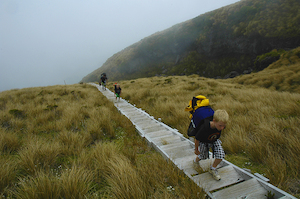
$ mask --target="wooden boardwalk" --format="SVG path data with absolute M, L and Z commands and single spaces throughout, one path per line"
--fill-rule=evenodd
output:
M 267 198 L 268 191 L 275 195 L 275 199 L 296 199 L 295 197 L 281 190 L 267 182 L 269 180 L 258 174 L 254 175 L 236 166 L 225 160 L 224 159 L 218 167 L 219 176 L 220 174 L 222 180 L 218 181 L 214 180 L 209 172 L 199 173 L 197 172 L 193 163 L 193 159 L 195 158 L 194 149 L 194 142 L 186 138 L 176 130 L 157 120 L 144 111 L 132 105 L 123 99 L 116 101 L 114 93 L 107 89 L 103 90 L 98 84 L 90 83 L 92 85 L 97 87 L 99 91 L 111 101 L 112 101 L 121 113 L 131 120 L 140 135 L 145 138 L 155 149 L 161 153 L 164 158 L 169 159 L 192 180 L 199 186 L 203 188 L 210 198 L 221 199 L 254 199 Z M 200 161 L 200 167 L 206 172 L 213 160 L 212 158 L 210 159 Z

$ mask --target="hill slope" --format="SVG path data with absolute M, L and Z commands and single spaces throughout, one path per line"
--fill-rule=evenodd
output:
M 239 76 L 231 79 L 227 79 L 226 81 L 231 82 L 247 85 L 254 85 L 280 91 L 286 91 L 291 92 L 300 93 L 300 47 L 287 52 L 283 52 L 280 56 L 280 59 L 273 63 L 263 70 L 257 73 L 253 73 Z
M 247 73 L 252 70 L 262 70 L 263 68 L 254 66 L 254 61 L 257 56 L 268 52 L 274 49 L 290 49 L 300 46 L 300 2 L 296 0 L 245 0 L 240 2 L 209 12 L 160 32 L 158 32 L 138 42 L 115 54 L 111 57 L 100 67 L 82 79 L 83 82 L 95 81 L 99 79 L 101 73 L 106 72 L 111 80 L 131 79 L 141 77 L 146 77 L 158 75 L 167 75 L 198 74 L 205 77 L 223 77 L 231 71 L 235 71 L 240 74 Z

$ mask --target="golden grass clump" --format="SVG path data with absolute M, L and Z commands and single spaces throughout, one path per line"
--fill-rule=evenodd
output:
M 13 132 L 14 133 L 10 133 L 3 131 L 4 130 L 0 128 L 0 149 L 1 153 L 12 153 L 17 152 L 22 145 L 22 144 L 17 134 Z
M 7 188 L 12 185 L 15 181 L 17 175 L 16 172 L 18 169 L 17 165 L 18 163 L 17 161 L 13 160 L 13 159 L 3 155 L 1 155 L 0 158 L 0 193 L 2 193 L 3 192 L 5 188 Z
M 86 197 L 93 187 L 93 176 L 94 176 L 93 172 L 80 167 L 74 166 L 73 167 L 68 169 L 68 168 L 63 171 L 59 179 L 61 184 L 61 198 L 86 198 Z
M 106 162 L 108 161 L 112 158 L 115 158 L 115 156 L 119 156 L 121 151 L 119 145 L 112 143 L 106 143 L 98 142 L 93 149 L 92 153 L 92 158 L 95 162 L 96 166 L 95 170 L 96 168 L 100 174 L 101 175 L 103 175 L 107 168 L 108 163 Z
M 115 129 L 117 125 L 116 124 L 111 118 L 116 116 L 114 115 L 119 113 L 117 112 L 113 112 L 107 107 L 101 107 L 101 109 L 99 109 L 91 110 L 90 115 L 91 116 L 89 121 L 87 121 L 86 129 L 91 135 L 93 140 L 95 141 L 104 139 L 111 139 L 115 138 Z M 101 120 L 98 119 L 101 118 Z
M 52 173 L 46 173 L 42 171 L 37 172 L 36 177 L 28 176 L 30 177 L 20 179 L 20 184 L 17 188 L 15 193 L 16 198 L 34 199 L 45 198 L 45 199 L 49 198 L 85 198 L 89 195 L 88 193 L 93 187 L 91 182 L 92 182 L 93 175 L 92 172 L 81 169 L 75 166 L 71 168 L 63 170 L 60 176 L 58 176 Z
M 86 133 L 74 132 L 62 131 L 57 135 L 57 139 L 60 144 L 61 142 L 61 153 L 65 155 L 71 155 L 69 156 L 75 155 L 79 155 L 86 147 L 92 143 L 92 140 L 90 134 Z
M 109 185 L 109 193 L 115 198 L 125 199 L 130 198 L 148 198 L 145 196 L 147 196 L 145 191 L 146 189 L 144 181 L 131 163 L 126 157 L 118 156 L 119 157 L 113 156 L 115 157 L 110 158 L 107 163 L 107 168 L 105 174 L 107 181 Z
M 42 169 L 45 170 L 49 170 L 55 166 L 56 166 L 58 157 L 61 153 L 61 145 L 57 142 L 49 142 L 43 139 L 31 137 L 29 137 L 28 140 L 25 145 L 24 143 L 23 149 L 19 151 L 19 157 L 20 159 L 19 166 L 25 174 L 33 175 L 38 171 Z
M 60 198 L 60 194 L 61 184 L 59 184 L 59 180 L 55 176 L 50 174 L 51 173 L 46 173 L 42 171 L 36 172 L 36 176 L 30 176 L 26 178 L 20 178 L 19 181 L 19 185 L 14 192 L 14 196 L 19 199 L 38 199 L 43 198 L 47 199 L 56 198 Z

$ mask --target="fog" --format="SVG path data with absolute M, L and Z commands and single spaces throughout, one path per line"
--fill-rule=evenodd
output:
M 0 0 L 0 91 L 18 88 L 70 84 L 78 83 L 83 77 L 100 67 L 109 57 L 136 42 L 154 33 L 168 28 L 176 24 L 193 18 L 199 15 L 233 3 L 238 0 L 184 0 L 66 0 L 53 0 L 49 1 L 31 0 Z

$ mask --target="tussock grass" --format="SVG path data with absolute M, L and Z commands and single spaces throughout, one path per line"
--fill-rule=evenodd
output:
M 62 131 L 56 136 L 60 144 L 61 142 L 61 147 L 60 149 L 62 154 L 70 156 L 77 155 L 79 155 L 86 147 L 92 143 L 92 140 L 90 134 L 86 133 L 82 133 L 76 132 L 75 133 L 66 131 Z
M 58 142 L 54 142 L 52 143 L 47 141 L 43 139 L 33 137 L 29 137 L 28 140 L 24 145 L 22 150 L 20 150 L 19 155 L 20 160 L 19 165 L 24 174 L 34 175 L 38 171 L 42 169 L 43 170 L 49 170 L 55 166 L 57 162 L 56 162 L 58 157 L 61 153 L 61 146 Z
M 89 195 L 88 192 L 93 188 L 92 183 L 93 174 L 91 171 L 87 171 L 83 169 L 73 166 L 72 168 L 68 168 L 62 171 L 59 176 L 52 173 L 46 173 L 42 171 L 37 172 L 36 177 L 28 176 L 30 177 L 20 179 L 20 185 L 16 189 L 15 193 L 16 198 L 34 199 L 47 198 L 85 198 Z
M 17 175 L 16 173 L 17 169 L 17 164 L 18 162 L 11 159 L 11 158 L 4 155 L 1 155 L 0 160 L 0 193 L 2 192 L 7 188 L 11 186 L 12 186 L 13 182 L 15 182 L 15 179 Z
M 235 83 L 240 78 L 228 80 L 215 80 L 200 77 L 196 75 L 191 76 L 153 77 L 119 82 L 122 89 L 122 97 L 131 103 L 141 108 L 156 118 L 161 118 L 162 121 L 172 127 L 177 129 L 185 136 L 190 121 L 188 117 L 190 113 L 183 111 L 192 97 L 200 94 L 209 98 L 211 106 L 215 109 L 226 109 L 230 116 L 230 120 L 221 137 L 224 148 L 229 157 L 238 155 L 242 161 L 246 155 L 247 162 L 236 162 L 239 166 L 249 168 L 259 172 L 271 179 L 271 183 L 286 191 L 299 196 L 300 162 L 298 156 L 300 150 L 299 146 L 300 138 L 300 95 L 296 89 L 286 89 L 284 84 L 279 85 L 278 89 L 268 89 L 261 85 L 253 83 L 254 85 L 239 84 Z M 260 73 L 251 75 L 258 80 L 262 79 L 261 75 L 268 79 L 273 74 L 263 75 L 263 71 Z M 296 188 L 291 188 L 291 182 L 295 183 L 296 178 Z M 280 90 L 295 91 L 294 93 L 288 92 L 279 92 Z M 107 88 L 112 89 L 112 83 L 110 83 Z M 295 67 L 299 70 L 299 64 Z
M 0 196 L 4 198 L 143 198 L 173 198 L 174 194 L 178 198 L 189 198 L 190 195 L 204 197 L 204 192 L 189 179 L 181 174 L 160 155 L 152 149 L 148 145 L 137 133 L 132 123 L 124 116 L 119 113 L 112 103 L 107 100 L 96 88 L 85 84 L 80 85 L 58 86 L 32 88 L 0 92 Z M 161 170 L 167 168 L 172 171 L 152 173 L 158 169 L 153 167 L 153 162 L 158 162 Z M 170 181 L 175 188 L 177 181 L 180 187 L 170 191 Z M 157 183 L 152 179 L 166 179 Z M 181 179 L 173 181 L 168 179 Z
M 107 181 L 110 186 L 109 187 L 109 191 L 113 198 L 120 198 L 124 199 L 131 198 L 146 198 L 147 192 L 144 191 L 147 189 L 145 184 L 143 180 L 139 174 L 131 163 L 126 157 L 118 156 L 119 157 L 114 156 L 107 161 L 107 168 L 105 174 Z
M 92 152 L 92 158 L 95 162 L 97 166 L 96 166 L 95 170 L 96 168 L 100 174 L 101 175 L 103 175 L 107 169 L 108 163 L 108 162 L 111 158 L 115 159 L 117 155 L 117 157 L 119 157 L 121 150 L 119 145 L 112 143 L 97 143 L 93 151 Z
M 20 178 L 19 181 L 19 186 L 16 188 L 14 196 L 19 199 L 33 199 L 46 198 L 44 199 L 59 198 L 60 196 L 60 189 L 61 189 L 58 178 L 57 178 L 53 175 L 40 171 L 38 172 L 37 172 L 36 176 L 30 176 L 27 178 Z
M 16 133 L 9 133 L 2 130 L 4 129 L 1 129 L 0 132 L 0 149 L 1 153 L 13 153 L 19 150 L 19 149 L 22 145 L 22 144 Z
M 61 198 L 85 198 L 93 187 L 93 172 L 80 167 L 74 166 L 73 167 L 69 169 L 65 169 L 62 173 L 60 177 L 61 185 Z

